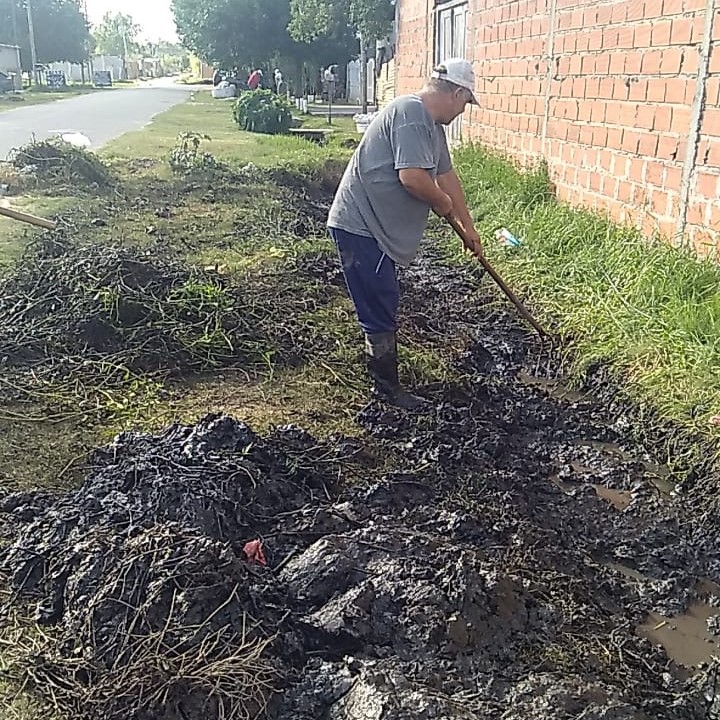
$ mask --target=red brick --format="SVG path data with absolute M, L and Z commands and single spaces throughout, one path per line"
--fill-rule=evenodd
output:
M 610 60 L 610 65 L 609 70 L 610 74 L 615 75 L 620 75 L 624 73 L 625 69 L 626 55 L 623 53 L 612 53 Z
M 670 44 L 671 28 L 672 24 L 671 21 L 664 20 L 653 23 L 651 41 L 652 46 L 665 46 Z M 650 0 L 656 2 L 658 0 Z
M 654 129 L 655 119 L 655 107 L 651 105 L 640 105 L 638 108 L 637 118 L 636 123 L 638 127 L 650 130 Z
M 652 28 L 650 24 L 636 25 L 634 29 L 633 47 L 643 49 L 651 46 L 651 40 Z
M 651 205 L 653 212 L 659 215 L 666 215 L 669 202 L 669 197 L 667 193 L 657 189 L 652 191 Z
M 605 122 L 607 104 L 599 100 L 589 101 L 591 100 L 586 100 L 586 104 L 590 105 L 591 111 L 590 120 L 595 123 L 601 123 Z
M 706 92 L 706 101 L 707 105 L 714 106 L 718 105 L 720 100 L 720 77 L 709 77 L 706 82 L 705 88 Z
M 671 34 L 671 44 L 676 45 L 686 45 L 691 43 L 693 38 L 694 24 L 694 20 L 689 18 L 677 18 L 672 21 Z
M 665 171 L 665 187 L 669 189 L 679 190 L 682 176 L 682 171 L 677 167 L 667 167 Z
M 629 95 L 629 99 L 642 102 L 646 102 L 648 95 L 648 90 L 649 82 L 644 79 L 639 79 L 630 82 Z
M 630 182 L 624 181 L 620 181 L 618 184 L 617 195 L 617 199 L 622 202 L 629 203 L 632 197 L 633 191 L 633 186 Z
M 678 140 L 669 136 L 660 136 L 658 141 L 657 158 L 665 160 L 675 160 L 678 153 Z
M 707 206 L 706 202 L 695 201 L 697 202 L 692 203 L 688 209 L 687 216 L 687 222 L 691 224 L 699 225 L 704 223 L 705 211 Z
M 720 108 L 707 108 L 704 112 L 702 120 L 702 128 L 704 133 L 715 136 L 720 136 Z
M 611 7 L 611 23 L 621 23 L 625 21 L 627 17 L 627 5 L 623 2 L 615 2 Z
M 671 130 L 682 135 L 689 133 L 690 121 L 690 109 L 683 107 L 674 107 L 672 113 Z
M 665 102 L 665 93 L 666 89 L 665 85 L 665 81 L 658 78 L 654 78 L 648 81 L 647 96 L 647 100 L 650 102 Z
M 609 5 L 604 5 L 597 8 L 596 24 L 599 26 L 604 26 L 610 24 L 612 16 L 612 7 Z
M 681 14 L 683 11 L 683 0 L 663 0 L 662 10 L 662 14 L 664 15 Z
M 641 155 L 655 157 L 656 155 L 658 144 L 658 136 L 654 133 L 644 133 L 641 137 L 638 150 Z
M 709 67 L 709 71 L 712 73 L 720 73 L 720 46 L 717 45 L 712 48 L 711 53 Z M 715 21 L 720 25 L 720 21 Z
M 621 150 L 623 146 L 623 135 L 624 131 L 620 128 L 608 128 L 608 134 L 607 147 L 617 150 Z
M 641 137 L 640 133 L 630 130 L 625 130 L 623 137 L 622 149 L 629 153 L 636 154 L 638 153 L 638 148 L 640 143 Z
M 641 70 L 643 53 L 643 50 L 635 50 L 626 54 L 626 63 L 625 72 L 632 75 L 639 74 Z
M 677 75 L 680 71 L 683 59 L 683 50 L 680 48 L 669 48 L 663 51 L 661 61 L 660 72 L 663 74 L 670 74 Z
M 640 183 L 644 182 L 644 173 L 646 162 L 643 160 L 637 158 L 633 158 L 630 163 L 628 177 L 635 183 Z
M 662 163 L 651 161 L 647 163 L 645 179 L 646 182 L 657 187 L 661 187 L 665 184 L 663 183 L 664 175 L 665 167 Z
M 686 102 L 686 95 L 688 88 L 688 82 L 682 78 L 670 78 L 663 81 L 665 88 L 665 101 L 674 104 L 682 104 Z
M 600 30 L 596 30 L 590 33 L 590 37 L 589 50 L 602 50 L 606 51 L 613 50 L 619 47 L 619 29 L 615 27 L 607 27 Z
M 663 56 L 663 52 L 659 50 L 650 50 L 643 55 L 642 64 L 642 74 L 654 75 L 659 73 Z
M 681 71 L 683 74 L 696 75 L 698 70 L 699 60 L 698 52 L 696 48 L 685 49 L 683 54 L 683 58 L 681 67 Z
M 599 88 L 598 97 L 605 99 L 613 99 L 614 95 L 614 83 L 612 78 L 607 77 L 601 79 Z
M 698 172 L 696 179 L 696 191 L 703 196 L 710 199 L 717 199 L 718 181 L 718 175 L 713 173 L 703 172 Z

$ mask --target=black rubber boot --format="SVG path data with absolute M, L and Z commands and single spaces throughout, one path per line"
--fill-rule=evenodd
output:
M 412 411 L 427 411 L 431 407 L 427 401 L 406 391 L 400 384 L 398 376 L 398 362 L 396 333 L 366 334 L 366 351 L 368 371 L 373 382 L 373 393 L 389 404 L 404 409 Z

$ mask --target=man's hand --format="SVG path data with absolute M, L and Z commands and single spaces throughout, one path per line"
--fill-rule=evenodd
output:
M 463 240 L 463 245 L 466 250 L 479 257 L 483 255 L 483 249 L 481 240 L 478 233 L 473 229 L 469 230 L 466 230 Z
M 450 215 L 453 211 L 453 202 L 450 196 L 444 193 L 441 193 L 433 205 L 433 210 L 439 217 L 444 218 Z

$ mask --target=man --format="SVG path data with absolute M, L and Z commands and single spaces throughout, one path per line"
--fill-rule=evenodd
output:
M 278 67 L 274 71 L 274 80 L 275 92 L 279 95 L 285 94 L 284 86 L 284 82 L 282 73 Z
M 367 364 L 375 393 L 393 405 L 412 410 L 419 410 L 427 403 L 402 388 L 399 382 L 396 333 L 399 298 L 396 264 L 407 267 L 416 256 L 427 222 L 430 209 L 442 217 L 453 216 L 468 234 L 467 248 L 476 254 L 482 251 L 480 239 L 474 228 L 461 185 L 452 165 L 443 128 L 461 114 L 468 103 L 477 104 L 474 92 L 475 80 L 472 64 L 463 59 L 450 59 L 435 68 L 430 79 L 418 94 L 399 97 L 386 106 L 371 123 L 345 172 L 329 214 L 328 228 L 337 246 L 349 292 L 366 339 Z
M 261 69 L 255 69 L 248 78 L 247 85 L 250 90 L 257 90 L 261 83 L 263 78 L 263 74 Z

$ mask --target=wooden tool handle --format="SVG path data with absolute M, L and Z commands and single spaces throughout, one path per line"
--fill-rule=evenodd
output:
M 476 253 L 475 255 L 485 270 L 508 298 L 515 306 L 520 314 L 538 333 L 542 337 L 550 338 L 549 333 L 538 323 L 530 312 L 504 281 L 484 256 Z M 452 228 L 463 241 L 468 245 L 470 244 L 466 237 L 465 231 L 453 216 L 448 216 L 447 219 Z
M 55 222 L 19 211 L 13 209 L 0 206 L 0 215 L 16 220 L 47 229 L 56 229 L 57 225 Z

